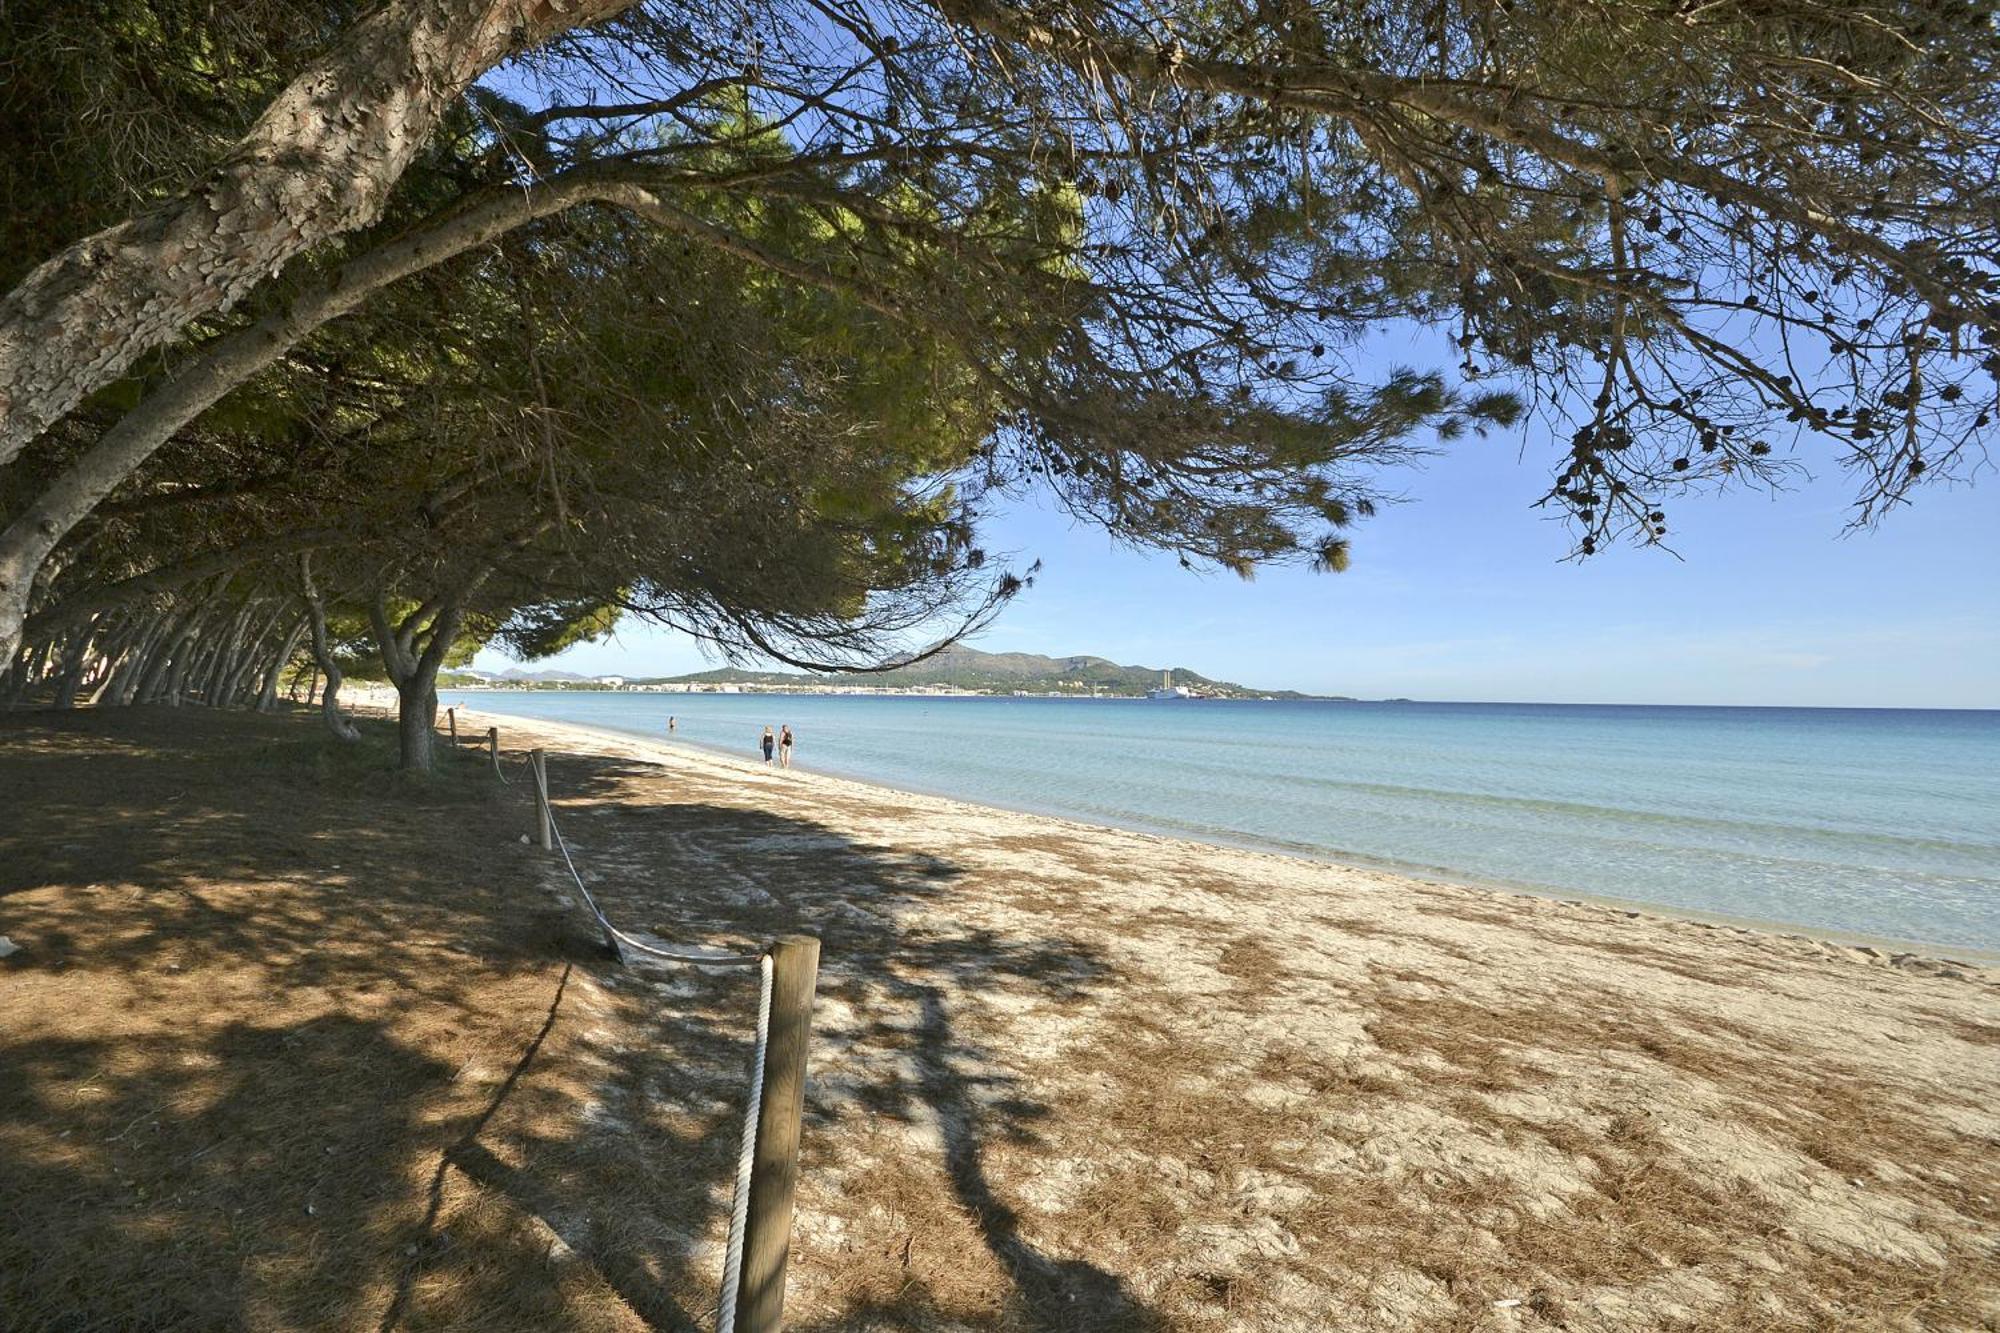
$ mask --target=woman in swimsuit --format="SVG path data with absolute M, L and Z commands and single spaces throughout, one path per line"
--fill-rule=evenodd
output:
M 770 726 L 766 726 L 761 737 L 761 746 L 764 759 L 768 763 L 772 760 L 775 743 L 773 730 Z
M 788 724 L 782 727 L 779 742 L 781 767 L 790 768 L 794 740 L 792 732 Z

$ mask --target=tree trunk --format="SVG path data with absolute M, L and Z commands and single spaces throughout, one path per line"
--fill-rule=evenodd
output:
M 15 700 L 21 688 L 25 675 L 28 652 L 23 647 L 0 658 L 6 664 L 0 667 L 0 698 L 10 703 Z
M 434 768 L 436 695 L 431 683 L 413 675 L 408 682 L 398 682 L 398 715 L 399 767 L 404 771 L 429 773 Z
M 216 630 L 211 626 L 192 637 L 183 667 L 174 673 L 167 703 L 176 707 L 202 695 L 202 682 L 212 670 L 216 647 Z
M 327 529 L 309 529 L 254 541 L 153 568 L 121 580 L 79 588 L 56 603 L 39 609 L 24 625 L 24 639 L 44 639 L 99 612 L 153 596 L 169 593 L 222 576 L 232 577 L 236 572 L 257 562 L 351 541 L 352 533 Z
M 270 365 L 313 330 L 361 305 L 370 293 L 523 224 L 591 200 L 603 200 L 641 211 L 662 206 L 630 168 L 608 165 L 577 169 L 540 188 L 504 190 L 454 209 L 429 224 L 362 255 L 335 271 L 324 284 L 296 295 L 285 308 L 213 343 L 104 433 L 0 532 L 0 657 L 19 639 L 34 578 L 58 543 L 114 489 L 172 435 L 228 392 Z
M 487 576 L 483 571 L 454 593 L 421 605 L 397 626 L 389 622 L 385 596 L 378 592 L 369 605 L 370 622 L 388 674 L 398 690 L 399 767 L 405 771 L 429 772 L 433 768 L 437 673 L 457 634 L 462 617 L 462 599 Z M 429 636 L 420 654 L 414 647 L 421 633 Z
M 172 619 L 169 613 L 161 613 L 150 620 L 131 653 L 115 672 L 107 700 L 110 706 L 126 706 L 132 703 L 140 679 L 159 648 Z
M 307 621 L 302 616 L 293 626 L 278 646 L 276 654 L 263 674 L 255 710 L 261 713 L 275 712 L 278 689 L 284 668 L 292 662 L 307 632 Z
M 273 646 L 271 641 L 285 608 L 281 606 L 271 611 L 233 654 L 224 681 L 222 702 L 229 706 L 248 701 L 248 681 L 256 674 L 265 654 Z
M 354 742 L 360 739 L 360 732 L 341 712 L 339 701 L 339 691 L 343 676 L 329 654 L 320 664 L 324 674 L 324 686 L 321 701 L 321 713 L 327 727 L 336 738 L 344 742 Z
M 201 691 L 201 683 L 211 670 L 222 632 L 213 602 L 196 620 L 180 662 L 171 670 L 166 701 L 169 706 L 178 707 L 191 695 Z
M 317 670 L 324 673 L 325 686 L 321 704 L 322 715 L 328 728 L 337 739 L 351 743 L 359 740 L 359 731 L 339 712 L 338 696 L 342 674 L 330 648 L 323 605 L 312 577 L 310 554 L 300 556 L 301 596 L 304 603 L 312 650 Z
M 86 705 L 95 707 L 105 698 L 122 663 L 141 637 L 144 626 L 135 615 L 112 613 L 99 618 L 92 632 L 96 643 L 78 689 L 91 691 L 85 701 Z
M 141 214 L 71 245 L 32 271 L 0 304 L 0 464 L 148 351 L 175 338 L 192 320 L 228 308 L 294 257 L 332 237 L 374 223 L 401 175 L 430 137 L 443 112 L 478 76 L 515 51 L 629 7 L 629 0 L 395 0 L 352 25 L 339 43 L 305 69 L 271 104 L 218 167 L 193 186 Z
M 142 701 L 176 704 L 187 674 L 200 651 L 200 643 L 210 607 L 226 588 L 228 581 L 226 577 L 206 595 L 195 600 L 168 636 L 167 647 L 152 676 L 142 687 Z
M 39 676 L 51 650 L 51 642 L 44 641 L 22 653 L 18 654 L 8 698 L 10 703 L 21 703 Z
M 103 669 L 87 702 L 90 707 L 104 706 L 115 701 L 114 686 L 121 684 L 123 669 L 144 638 L 140 628 L 135 626 L 120 636 L 106 652 L 101 663 Z
M 195 612 L 191 609 L 169 619 L 150 658 L 132 686 L 130 696 L 132 702 L 144 704 L 152 702 L 159 697 L 173 658 L 182 652 L 187 636 L 191 633 Z
M 202 702 L 211 707 L 221 707 L 227 704 L 226 686 L 236 661 L 236 657 L 245 629 L 254 609 L 254 602 L 246 602 L 216 638 L 214 648 L 199 677 Z
M 200 655 L 200 640 L 191 635 L 184 645 L 182 653 L 169 664 L 160 692 L 160 702 L 168 707 L 177 708 L 183 704 L 187 682 Z
M 55 708 L 65 710 L 73 708 L 88 659 L 87 631 L 77 631 L 70 636 L 64 647 L 62 666 L 56 678 L 57 686 L 53 702 Z

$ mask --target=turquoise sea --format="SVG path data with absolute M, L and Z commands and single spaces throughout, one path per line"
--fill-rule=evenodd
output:
M 785 695 L 674 695 L 600 692 L 448 691 L 445 702 L 663 738 L 669 713 L 679 718 L 678 742 L 750 755 L 765 724 L 794 727 L 799 767 L 1006 807 L 1455 879 L 1945 946 L 2000 951 L 2000 712 L 1481 704 L 1169 701 Z

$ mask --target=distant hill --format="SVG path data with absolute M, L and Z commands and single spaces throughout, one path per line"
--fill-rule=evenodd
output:
M 989 653 L 958 645 L 921 662 L 884 672 L 835 675 L 753 671 L 725 668 L 634 683 L 751 684 L 775 687 L 837 683 L 891 687 L 944 686 L 973 690 L 1082 693 L 1139 695 L 1161 684 L 1162 668 L 1121 664 L 1096 656 L 1053 657 L 1024 653 Z M 1173 682 L 1215 697 L 1309 698 L 1296 692 L 1258 689 L 1207 677 L 1185 667 L 1172 667 Z

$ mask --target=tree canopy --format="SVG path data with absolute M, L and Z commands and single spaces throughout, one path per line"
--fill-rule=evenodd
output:
M 0 269 L 16 284 L 0 322 L 0 645 L 27 658 L 123 604 L 254 568 L 281 582 L 311 546 L 329 598 L 437 603 L 530 651 L 621 607 L 673 619 L 727 645 L 853 661 L 953 609 L 975 620 L 1006 585 L 982 571 L 975 523 L 991 495 L 1036 487 L 1125 540 L 1244 573 L 1272 559 L 1345 566 L 1349 524 L 1374 506 L 1381 468 L 1465 432 L 1527 421 L 1552 440 L 1549 503 L 1569 518 L 1580 556 L 1617 539 L 1666 540 L 1671 504 L 1703 488 L 1770 483 L 1826 457 L 1854 470 L 1860 521 L 1980 466 L 2000 382 L 2000 127 L 1994 4 L 1608 0 L 1236 0 L 1149 7 L 972 0 L 765 0 L 746 6 L 580 3 L 562 14 L 463 0 L 311 7 L 116 0 L 81 21 L 28 5 L 0 17 L 9 82 Z M 1457 364 L 1379 371 L 1378 344 L 1417 328 L 1451 340 Z M 104 354 L 47 368 L 83 306 L 105 312 Z M 323 188 L 300 137 L 360 183 L 325 208 L 293 198 Z M 146 112 L 143 127 L 107 135 L 111 109 Z

